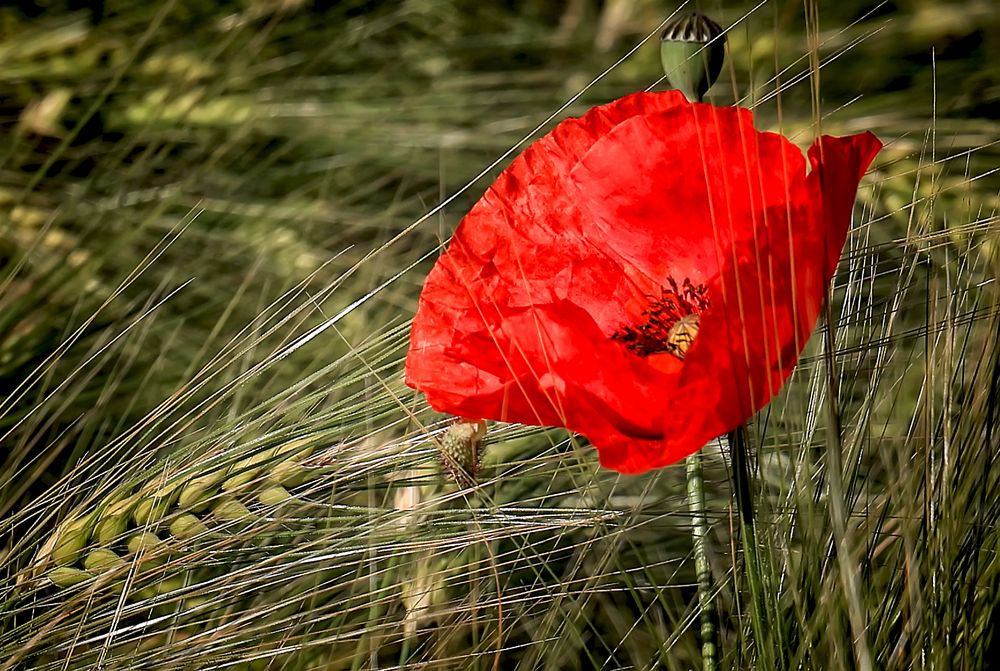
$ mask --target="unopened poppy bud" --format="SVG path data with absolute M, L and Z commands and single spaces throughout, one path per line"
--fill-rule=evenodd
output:
M 459 420 L 448 429 L 441 441 L 441 462 L 460 486 L 468 486 L 474 483 L 478 475 L 482 448 L 481 442 L 486 432 L 486 425 L 484 421 Z
M 676 15 L 667 23 L 661 35 L 661 62 L 668 80 L 673 87 L 683 92 L 689 100 L 699 101 L 717 79 L 721 71 L 725 56 L 725 38 L 722 28 L 708 17 L 698 13 Z

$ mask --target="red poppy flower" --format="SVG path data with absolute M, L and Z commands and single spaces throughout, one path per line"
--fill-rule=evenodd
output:
M 871 134 L 819 138 L 809 151 L 810 171 L 800 150 L 779 134 L 756 131 L 749 110 L 688 102 L 680 92 L 636 93 L 563 122 L 528 149 L 507 168 L 462 221 L 449 246 L 427 277 L 412 328 L 405 381 L 425 394 L 432 408 L 468 418 L 562 426 L 585 435 L 598 449 L 602 465 L 624 473 L 638 473 L 675 462 L 747 420 L 774 397 L 791 372 L 816 323 L 824 296 L 846 237 L 858 183 L 882 144 Z

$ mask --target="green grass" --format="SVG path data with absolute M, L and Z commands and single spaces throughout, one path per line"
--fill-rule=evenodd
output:
M 598 469 L 595 450 L 561 430 L 491 425 L 479 487 L 459 489 L 439 467 L 436 450 L 446 426 L 400 379 L 408 328 L 423 276 L 459 219 L 520 144 L 566 116 L 634 90 L 661 85 L 654 31 L 670 11 L 654 2 L 481 3 L 432 0 L 387 3 L 355 0 L 322 11 L 307 3 L 108 3 L 102 17 L 58 4 L 38 18 L 0 8 L 0 647 L 0 669 L 701 668 L 697 600 L 682 464 L 631 479 Z M 991 637 L 1000 591 L 997 474 L 991 466 L 1000 446 L 1000 351 L 996 280 L 1000 272 L 1000 10 L 972 2 L 823 7 L 816 26 L 796 2 L 700 7 L 731 28 L 726 71 L 709 98 L 755 106 L 760 128 L 779 129 L 806 146 L 815 134 L 874 130 L 888 145 L 861 187 L 853 229 L 834 284 L 835 370 L 827 370 L 821 326 L 786 389 L 749 427 L 760 560 L 765 567 L 767 628 L 753 628 L 725 452 L 717 443 L 703 450 L 723 668 L 853 668 L 863 646 L 877 668 L 982 668 L 998 649 Z M 828 485 L 830 375 L 837 382 L 846 530 L 835 534 Z M 853 635 L 851 599 L 861 607 L 865 642 Z M 837 551 L 846 547 L 857 581 L 845 581 Z M 159 538 L 140 552 L 128 540 L 145 531 Z M 809 78 L 819 77 L 820 107 L 813 104 Z

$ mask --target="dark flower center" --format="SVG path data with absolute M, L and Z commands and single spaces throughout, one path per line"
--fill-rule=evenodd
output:
M 642 312 L 640 322 L 635 325 L 623 325 L 612 335 L 612 339 L 620 342 L 633 352 L 643 357 L 664 352 L 670 353 L 682 359 L 698 333 L 700 314 L 709 307 L 706 285 L 694 285 L 689 279 L 685 279 L 679 288 L 674 278 L 667 277 L 667 287 L 661 288 L 661 295 L 657 298 L 651 298 L 649 306 Z

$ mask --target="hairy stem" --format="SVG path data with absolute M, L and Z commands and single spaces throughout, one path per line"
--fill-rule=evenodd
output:
M 716 615 L 711 569 L 707 553 L 707 543 L 708 527 L 701 457 L 697 451 L 686 459 L 687 490 L 688 504 L 692 520 L 692 533 L 699 603 L 703 667 L 704 671 L 713 671 L 717 670 Z

